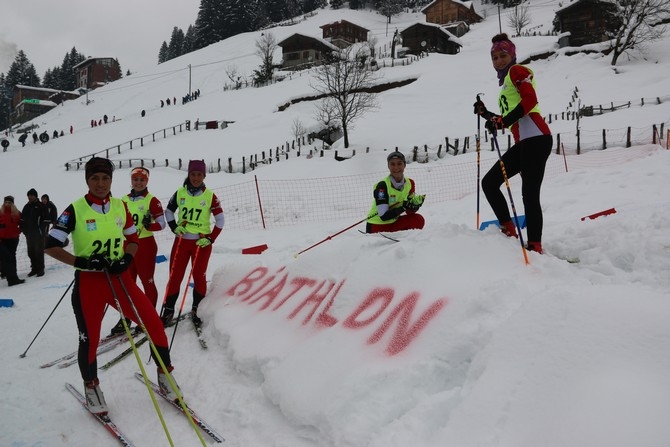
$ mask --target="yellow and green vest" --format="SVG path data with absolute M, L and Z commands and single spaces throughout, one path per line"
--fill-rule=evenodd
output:
M 391 181 L 391 177 L 387 176 L 383 181 L 386 183 L 387 191 L 389 195 L 389 208 L 394 208 L 402 205 L 395 205 L 399 203 L 402 204 L 407 198 L 411 190 L 412 184 L 409 178 L 405 178 L 405 183 L 402 190 L 398 190 L 393 187 Z M 379 225 L 390 224 L 396 221 L 398 217 L 384 221 L 380 217 L 377 213 L 376 200 L 373 199 L 372 206 L 367 216 L 374 214 L 374 216 L 366 220 L 369 223 Z
M 521 96 L 518 90 L 511 80 L 510 74 L 512 66 L 504 78 L 503 86 L 499 94 L 498 102 L 501 114 L 503 117 L 516 108 L 521 102 Z M 541 114 L 538 104 L 528 113 L 534 112 Z M 535 78 L 533 76 L 532 83 L 533 88 L 535 88 Z M 531 76 L 534 72 L 527 67 L 525 67 L 530 73 Z
M 144 238 L 153 236 L 153 232 L 142 225 L 142 220 L 147 213 L 150 212 L 150 205 L 151 201 L 154 196 L 149 193 L 146 196 L 138 200 L 130 200 L 130 196 L 123 196 L 122 199 L 126 204 L 129 211 L 133 219 L 135 225 L 137 229 L 139 238 Z
M 176 224 L 181 225 L 186 222 L 185 228 L 188 233 L 207 235 L 211 233 L 210 224 L 211 206 L 214 194 L 211 190 L 207 189 L 201 194 L 197 196 L 193 196 L 189 194 L 186 187 L 181 187 L 177 192 L 177 204 L 179 208 L 179 217 Z
M 124 251 L 123 243 L 125 238 L 123 232 L 126 221 L 126 209 L 121 199 L 115 198 L 110 198 L 110 210 L 104 214 L 99 213 L 92 209 L 83 196 L 72 204 L 75 212 L 76 226 L 71 235 L 73 243 L 75 256 L 88 257 L 94 254 L 102 253 L 110 259 L 115 260 L 122 258 Z

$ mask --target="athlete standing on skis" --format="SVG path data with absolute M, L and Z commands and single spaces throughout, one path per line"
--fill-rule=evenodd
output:
M 166 291 L 166 299 L 161 315 L 164 325 L 168 325 L 174 317 L 175 306 L 187 266 L 190 260 L 194 285 L 191 317 L 194 325 L 199 328 L 202 324 L 202 320 L 197 314 L 197 308 L 207 293 L 206 272 L 213 244 L 221 232 L 224 225 L 224 213 L 217 196 L 205 186 L 206 166 L 202 160 L 190 160 L 188 167 L 188 176 L 181 187 L 172 195 L 165 211 L 167 223 L 176 236 L 170 255 L 170 275 Z M 210 219 L 213 215 L 216 224 L 212 230 Z
M 367 220 L 366 233 L 391 232 L 413 229 L 423 229 L 425 222 L 423 216 L 417 213 L 423 203 L 425 196 L 415 194 L 415 180 L 403 176 L 406 164 L 405 155 L 395 150 L 387 156 L 387 163 L 390 173 L 387 177 L 376 184 L 373 193 L 374 200 Z
M 150 171 L 144 167 L 136 167 L 131 172 L 131 192 L 127 195 L 122 197 L 132 217 L 138 232 L 139 246 L 129 270 L 134 281 L 139 277 L 145 294 L 156 308 L 158 294 L 154 279 L 157 252 L 158 248 L 153 233 L 164 229 L 166 225 L 163 209 L 160 201 L 148 191 L 147 185 L 149 180 Z M 123 321 L 119 321 L 111 330 L 111 335 L 125 332 Z M 130 325 L 130 319 L 126 318 L 126 323 Z
M 137 323 L 136 309 L 168 372 L 172 370 L 167 336 L 154 307 L 129 274 L 128 269 L 138 248 L 138 239 L 135 225 L 123 200 L 111 197 L 113 165 L 109 159 L 93 157 L 86 163 L 85 172 L 88 193 L 68 206 L 62 213 L 50 232 L 45 253 L 64 263 L 75 267 L 75 279 L 72 296 L 72 304 L 79 332 L 78 362 L 85 389 L 85 395 L 89 409 L 94 413 L 105 414 L 108 409 L 99 385 L 96 353 L 100 337 L 101 323 L 107 306 L 117 307 L 114 297 L 118 299 L 124 315 Z M 169 399 L 174 400 L 179 397 L 170 385 L 166 372 L 159 365 L 158 376 L 159 385 Z M 68 235 L 72 238 L 74 255 L 62 248 Z M 151 350 L 156 364 L 161 364 Z
M 542 254 L 542 239 L 543 219 L 540 198 L 540 192 L 546 165 L 553 143 L 551 131 L 541 115 L 536 94 L 534 74 L 532 70 L 525 66 L 517 64 L 515 46 L 503 32 L 493 37 L 490 55 L 501 87 L 498 100 L 501 115 L 497 115 L 487 110 L 483 102 L 477 101 L 474 105 L 474 112 L 487 120 L 486 128 L 492 131 L 506 127 L 511 129 L 515 143 L 501 158 L 508 179 L 520 173 L 522 177 L 522 193 L 527 225 L 527 249 Z M 502 168 L 497 161 L 482 179 L 482 189 L 498 220 L 503 233 L 511 237 L 518 237 L 515 226 L 511 218 L 507 202 L 500 188 L 505 181 Z

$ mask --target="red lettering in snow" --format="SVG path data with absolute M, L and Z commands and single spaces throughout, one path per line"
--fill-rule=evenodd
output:
M 415 292 L 405 298 L 391 313 L 382 324 L 372 335 L 368 340 L 368 344 L 373 344 L 379 342 L 386 331 L 390 328 L 393 321 L 399 318 L 397 326 L 385 351 L 390 355 L 394 355 L 405 349 L 420 333 L 427 325 L 430 320 L 435 317 L 446 304 L 446 299 L 442 298 L 434 302 L 428 309 L 423 312 L 415 322 L 411 324 L 411 317 L 419 298 L 419 294 Z

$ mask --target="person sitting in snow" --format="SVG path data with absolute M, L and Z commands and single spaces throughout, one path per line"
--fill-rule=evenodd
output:
M 367 220 L 366 233 L 391 232 L 413 229 L 423 229 L 425 222 L 423 216 L 417 213 L 424 201 L 425 196 L 415 194 L 415 181 L 404 176 L 404 172 L 406 164 L 405 156 L 400 152 L 394 151 L 387 156 L 387 163 L 390 173 L 387 177 L 376 184 L 373 193 L 374 200 Z

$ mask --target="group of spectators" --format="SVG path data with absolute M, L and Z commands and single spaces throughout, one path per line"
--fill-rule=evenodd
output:
M 44 251 L 45 242 L 49 229 L 58 217 L 57 208 L 47 194 L 43 194 L 40 201 L 36 189 L 32 188 L 27 192 L 27 202 L 20 212 L 15 203 L 15 198 L 11 195 L 5 196 L 0 212 L 0 273 L 3 279 L 7 280 L 8 286 L 23 284 L 25 280 L 18 277 L 16 256 L 21 234 L 25 237 L 30 265 L 29 277 L 35 276 L 40 277 L 45 274 Z

